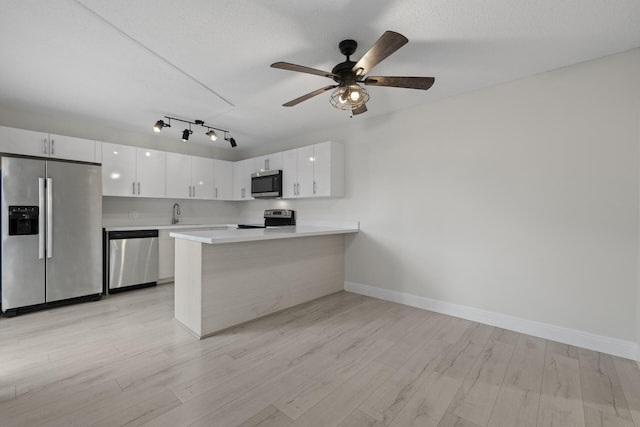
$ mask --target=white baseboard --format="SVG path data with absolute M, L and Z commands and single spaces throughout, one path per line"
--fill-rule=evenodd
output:
M 640 355 L 638 345 L 634 342 L 611 338 L 563 327 L 470 307 L 386 289 L 345 281 L 344 287 L 346 291 L 436 312 L 534 336 L 613 355 L 633 360 L 640 361 Z

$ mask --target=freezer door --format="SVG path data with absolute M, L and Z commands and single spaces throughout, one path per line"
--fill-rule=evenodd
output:
M 1 198 L 2 238 L 1 256 L 2 272 L 2 311 L 10 309 L 45 303 L 45 268 L 44 245 L 44 227 L 39 227 L 39 235 L 9 235 L 9 217 L 8 212 L 9 206 L 39 206 L 40 224 L 44 226 L 44 192 L 45 162 L 40 160 L 6 157 L 2 157 L 0 166 L 2 178 Z
M 47 277 L 46 302 L 102 293 L 102 217 L 101 172 L 100 166 L 74 163 L 47 161 L 47 197 L 50 201 L 47 213 L 47 254 L 46 273 Z

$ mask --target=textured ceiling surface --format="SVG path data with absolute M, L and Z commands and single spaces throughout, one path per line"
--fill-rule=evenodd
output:
M 636 0 L 466 0 L 304 0 L 180 0 L 2 0 L 0 18 L 0 103 L 36 111 L 55 111 L 105 122 L 111 126 L 133 132 L 151 132 L 152 123 L 166 115 L 192 120 L 200 119 L 217 127 L 231 130 L 239 145 L 238 149 L 255 147 L 305 132 L 388 113 L 449 96 L 513 80 L 640 46 L 640 1 Z M 369 86 L 368 113 L 354 117 L 329 105 L 329 92 L 292 107 L 281 107 L 283 103 L 333 82 L 326 78 L 270 68 L 271 62 L 284 61 L 329 71 L 336 64 L 344 60 L 337 46 L 342 39 L 353 38 L 360 44 L 352 59 L 357 61 L 385 30 L 394 30 L 408 37 L 409 43 L 373 69 L 371 75 L 432 76 L 437 80 L 429 91 Z M 193 143 L 211 143 L 194 128 Z M 178 129 L 165 129 L 179 137 Z

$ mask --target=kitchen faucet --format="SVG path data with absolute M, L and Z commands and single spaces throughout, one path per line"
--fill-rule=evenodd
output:
M 180 206 L 178 203 L 174 203 L 172 213 L 173 213 L 172 220 L 172 224 L 176 224 L 178 223 L 180 219 L 179 217 L 181 214 L 180 210 Z

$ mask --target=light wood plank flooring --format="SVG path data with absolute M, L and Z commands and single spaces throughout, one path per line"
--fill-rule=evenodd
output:
M 173 321 L 173 285 L 165 285 L 109 297 L 97 302 L 64 307 L 0 320 L 0 426 L 250 426 L 640 426 L 640 371 L 635 362 L 447 316 L 353 294 L 341 292 L 241 326 L 199 342 Z

